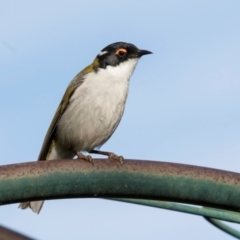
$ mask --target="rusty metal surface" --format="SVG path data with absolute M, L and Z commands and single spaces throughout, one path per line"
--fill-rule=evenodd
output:
M 21 234 L 7 228 L 2 226 L 0 226 L 0 240 L 33 240 L 33 239 Z
M 236 210 L 240 209 L 240 174 L 226 171 L 194 166 L 162 162 L 131 160 L 125 160 L 123 165 L 110 160 L 101 159 L 94 159 L 94 166 L 87 162 L 79 160 L 63 160 L 35 162 L 0 166 L 0 204 L 6 204 L 29 200 L 87 197 L 95 197 L 108 198 L 119 197 L 164 200 L 202 205 Z

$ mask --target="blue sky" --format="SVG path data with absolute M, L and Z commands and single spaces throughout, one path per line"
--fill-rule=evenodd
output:
M 68 84 L 77 73 L 93 61 L 94 57 L 108 44 L 118 41 L 129 42 L 155 53 L 141 59 L 131 80 L 129 95 L 124 116 L 118 128 L 112 137 L 102 148 L 122 155 L 126 158 L 157 160 L 210 167 L 240 172 L 240 66 L 240 1 L 206 0 L 186 1 L 168 0 L 130 1 L 122 0 L 82 1 L 27 1 L 1 1 L 0 6 L 0 133 L 0 165 L 36 160 L 44 137 L 53 115 Z M 172 239 L 233 239 L 206 222 L 203 218 L 169 211 L 98 199 L 49 200 L 39 215 L 17 209 L 17 204 L 0 207 L 0 224 L 13 228 L 38 239 Z

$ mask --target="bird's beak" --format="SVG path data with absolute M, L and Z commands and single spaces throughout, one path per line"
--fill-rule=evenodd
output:
M 151 54 L 153 53 L 147 50 L 138 50 L 138 56 L 140 57 L 144 55 Z

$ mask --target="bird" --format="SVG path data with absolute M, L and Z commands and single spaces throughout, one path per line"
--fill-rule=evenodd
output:
M 152 54 L 152 52 L 145 50 L 141 50 L 131 43 L 121 42 L 115 42 L 102 49 L 91 64 L 78 73 L 69 84 L 58 107 L 44 139 L 38 159 L 38 161 L 64 159 L 74 158 L 75 156 L 79 159 L 93 163 L 91 155 L 85 155 L 81 152 L 106 155 L 109 158 L 123 163 L 123 157 L 117 155 L 112 152 L 100 151 L 100 147 L 111 137 L 119 124 L 123 114 L 128 93 L 130 77 L 133 73 L 138 61 L 143 55 Z M 31 208 L 33 212 L 38 214 L 42 208 L 44 201 L 34 201 L 30 202 L 24 202 L 20 203 L 19 208 L 24 209 Z

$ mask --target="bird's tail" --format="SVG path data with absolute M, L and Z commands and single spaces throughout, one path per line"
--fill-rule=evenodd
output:
M 61 147 L 56 144 L 57 145 L 54 145 L 46 158 L 46 160 L 66 159 L 72 158 L 74 157 L 74 153 L 69 151 L 65 149 L 61 149 Z M 38 214 L 41 210 L 44 202 L 42 199 L 41 201 L 23 202 L 19 204 L 19 208 L 24 209 L 31 208 L 33 212 L 37 213 Z
M 39 214 L 39 213 L 42 208 L 44 201 L 34 201 L 30 202 L 23 202 L 19 204 L 19 208 L 23 209 L 27 209 L 28 207 L 32 209 L 32 211 L 38 214 Z

